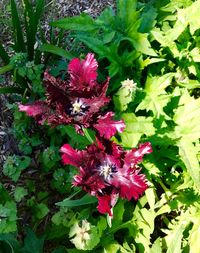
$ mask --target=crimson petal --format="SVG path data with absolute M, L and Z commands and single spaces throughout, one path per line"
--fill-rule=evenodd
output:
M 145 142 L 147 143 L 140 144 L 138 149 L 132 149 L 131 151 L 127 151 L 125 157 L 124 161 L 126 166 L 129 167 L 134 167 L 134 166 L 142 161 L 144 155 L 147 154 L 151 153 L 152 151 L 151 143 L 149 142 Z
M 72 59 L 68 66 L 68 70 L 70 74 L 70 85 L 72 88 L 73 89 L 81 90 L 89 87 L 89 88 L 94 86 L 97 78 L 97 72 L 98 64 L 95 58 L 94 59 L 94 54 L 88 53 L 85 60 L 81 61 L 77 58 Z
M 98 196 L 98 205 L 97 207 L 99 212 L 103 214 L 108 213 L 110 217 L 111 215 L 112 217 L 111 207 L 112 209 L 111 204 L 111 195 L 106 195 L 102 196 Z
M 130 200 L 133 198 L 136 200 L 140 197 L 139 196 L 143 194 L 144 192 L 148 187 L 146 179 L 144 174 L 139 174 L 140 170 L 134 170 L 134 172 L 131 168 L 125 173 L 121 173 L 123 174 L 119 175 L 120 173 L 114 178 L 112 183 L 110 183 L 119 189 L 119 195 L 123 198 Z
M 78 151 L 74 149 L 68 144 L 64 144 L 60 149 L 61 152 L 63 153 L 62 158 L 63 163 L 66 165 L 68 164 L 71 165 L 78 167 L 82 165 L 81 164 L 83 160 L 83 155 L 84 155 L 82 151 Z
M 122 120 L 117 121 L 113 120 L 114 113 L 112 112 L 108 112 L 103 116 L 99 116 L 98 121 L 97 119 L 97 124 L 94 125 L 94 126 L 99 132 L 100 136 L 105 138 L 108 139 L 109 139 L 116 134 L 117 131 L 121 133 L 124 130 L 125 126 L 124 121 Z

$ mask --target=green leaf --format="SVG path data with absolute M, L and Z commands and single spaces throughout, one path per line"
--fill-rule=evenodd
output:
M 16 187 L 14 195 L 14 197 L 16 201 L 16 202 L 20 202 L 28 193 L 26 189 L 23 187 L 17 186 L 19 187 Z
M 52 253 L 66 253 L 67 252 L 64 246 L 62 247 L 60 247 L 52 251 Z
M 191 141 L 190 139 L 186 139 L 184 138 L 179 141 L 178 142 L 177 144 L 179 148 L 179 154 L 186 167 L 187 170 L 196 186 L 200 189 L 200 167 L 199 162 L 197 157 L 198 155 L 199 149 L 197 149 Z
M 168 234 L 165 238 L 166 243 L 167 247 L 167 253 L 172 253 L 177 252 L 175 253 L 180 253 L 182 252 L 181 248 L 181 244 L 183 235 L 183 231 L 185 230 L 186 224 L 185 225 L 182 221 L 178 221 L 180 222 L 170 230 L 167 232 Z
M 25 238 L 24 242 L 24 246 L 21 250 L 20 252 L 23 253 L 32 253 L 34 252 L 41 253 L 45 252 L 43 251 L 44 243 L 44 236 L 39 238 L 35 235 L 35 234 L 31 229 L 27 229 L 26 237 Z
M 19 179 L 21 172 L 29 166 L 31 161 L 30 157 L 26 156 L 20 157 L 21 156 L 12 155 L 14 156 L 9 156 L 3 166 L 3 173 L 7 176 L 11 178 L 12 180 L 16 182 Z
M 69 138 L 69 144 L 74 147 L 76 148 L 78 147 L 80 149 L 84 148 L 91 143 L 91 140 L 88 140 L 86 137 L 79 134 L 77 134 L 76 130 L 71 126 L 62 126 L 60 127 L 61 135 L 63 135 L 67 134 L 67 135 Z M 88 130 L 90 135 L 93 140 L 95 137 L 93 132 Z
M 147 77 L 147 80 L 145 84 L 145 88 L 146 96 L 138 106 L 136 109 L 136 111 L 142 110 L 146 110 L 147 111 L 151 110 L 153 113 L 158 119 L 160 115 L 164 115 L 167 119 L 169 118 L 167 114 L 163 110 L 170 100 L 172 96 L 171 94 L 167 94 L 166 90 L 165 90 L 171 83 L 173 76 L 174 78 L 174 73 L 168 73 L 162 76 Z
M 162 253 L 161 243 L 161 239 L 159 236 L 154 242 L 152 245 L 151 250 L 150 248 L 150 253 Z
M 181 90 L 179 103 L 174 115 L 173 119 L 176 125 L 174 130 L 177 138 L 183 138 L 191 141 L 192 142 L 197 141 L 200 137 L 200 126 L 199 122 L 200 112 L 200 98 L 196 99 L 195 99 L 189 95 L 189 92 L 185 89 Z
M 9 233 L 10 234 L 0 234 L 0 253 L 20 253 L 20 243 L 18 242 L 13 234 Z M 3 245 L 2 243 L 3 241 Z
M 124 131 L 120 135 L 122 140 L 122 144 L 124 147 L 131 148 L 136 147 L 140 139 L 143 135 L 150 136 L 155 134 L 155 129 L 153 125 L 153 118 L 151 117 L 146 117 L 142 116 L 136 117 L 136 115 L 132 113 L 125 113 L 121 115 L 123 116 L 122 117 L 125 122 L 126 127 Z
M 49 209 L 46 204 L 42 203 L 35 205 L 33 207 L 34 216 L 38 219 L 39 219 L 39 220 L 44 218 L 49 212 Z
M 40 49 L 42 52 L 46 52 L 54 54 L 67 59 L 70 60 L 74 57 L 71 53 L 66 50 L 63 49 L 57 46 L 50 44 L 43 44 L 40 48 Z
M 137 19 L 138 15 L 138 12 L 136 10 L 137 5 L 137 1 L 135 0 L 117 0 L 117 18 L 118 16 L 124 27 L 124 29 L 130 29 L 133 25 Z
M 43 169 L 46 171 L 47 171 L 54 167 L 59 160 L 60 162 L 60 156 L 59 152 L 58 147 L 51 146 L 47 148 L 43 151 L 41 158 L 41 161 L 43 165 Z
M 56 205 L 66 207 L 71 207 L 69 208 L 73 207 L 85 205 L 96 203 L 97 201 L 96 197 L 91 196 L 87 194 L 82 197 L 82 198 L 74 200 L 68 199 L 66 199 L 61 202 L 56 203 Z
M 151 31 L 154 26 L 156 22 L 157 12 L 156 8 L 153 7 L 151 3 L 149 4 L 147 4 L 145 9 L 141 16 L 141 23 L 139 28 L 139 32 L 143 33 L 147 33 Z
M 145 192 L 146 197 L 150 207 L 150 209 L 154 210 L 155 204 L 155 200 L 156 196 L 155 192 L 153 188 L 148 188 Z
M 63 19 L 61 19 L 57 21 L 51 22 L 50 25 L 55 27 L 62 28 L 67 30 L 82 31 L 90 31 L 96 29 L 96 26 L 94 21 L 89 15 L 85 14 L 80 14 L 82 15 L 72 17 L 68 17 Z
M 108 52 L 108 48 L 102 43 L 102 41 L 96 38 L 89 35 L 77 35 L 77 38 L 84 43 L 91 49 L 96 53 L 100 55 L 98 56 L 104 57 L 108 56 L 109 50 Z
M 17 229 L 17 223 L 16 225 L 17 217 L 17 210 L 16 205 L 14 201 L 6 201 L 4 205 L 0 204 L 0 233 L 6 233 L 15 232 Z
M 136 50 L 144 54 L 152 56 L 157 56 L 156 52 L 153 50 L 148 40 L 148 34 L 144 33 L 135 33 L 137 34 L 132 34 L 131 36 L 131 40 Z
M 199 253 L 200 251 L 199 247 L 200 233 L 199 235 L 200 227 L 200 221 L 198 218 L 196 224 L 193 224 L 193 226 L 191 230 L 190 231 L 189 239 L 190 253 Z
M 190 31 L 192 35 L 194 34 L 196 30 L 200 29 L 200 22 L 199 18 L 200 8 L 200 1 L 198 0 L 196 1 L 195 1 L 192 5 L 185 9 L 186 15 L 186 19 L 188 22 L 190 27 Z

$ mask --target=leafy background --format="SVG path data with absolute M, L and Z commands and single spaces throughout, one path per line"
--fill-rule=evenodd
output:
M 35 43 L 23 40 L 29 46 L 19 50 L 15 47 L 21 38 L 15 38 L 14 54 L 3 49 L 0 55 L 5 64 L 0 70 L 1 74 L 12 71 L 14 84 L 10 88 L 12 93 L 8 107 L 14 114 L 13 125 L 10 130 L 18 142 L 18 152 L 8 157 L 3 167 L 0 188 L 0 252 L 47 252 L 57 253 L 68 252 L 138 252 L 157 253 L 162 252 L 173 253 L 171 252 L 199 253 L 200 208 L 199 195 L 200 185 L 199 146 L 200 130 L 200 101 L 199 97 L 200 77 L 199 67 L 200 57 L 199 37 L 200 29 L 199 15 L 200 11 L 200 1 L 179 0 L 153 1 L 117 0 L 115 8 L 108 7 L 95 19 L 86 14 L 57 20 L 50 23 L 53 31 L 51 40 L 45 40 L 38 34 L 39 18 L 34 22 L 33 13 L 42 10 L 42 1 L 37 1 L 36 10 L 26 0 L 24 13 L 32 19 L 32 23 L 25 24 L 27 35 L 31 32 L 39 45 L 37 49 L 33 47 Z M 149 188 L 138 202 L 120 200 L 115 207 L 112 221 L 97 212 L 95 199 L 91 198 L 76 188 L 71 188 L 71 183 L 76 170 L 70 166 L 64 167 L 60 161 L 59 147 L 66 141 L 76 148 L 82 149 L 89 143 L 86 137 L 78 135 L 71 126 L 62 126 L 52 129 L 47 126 L 39 127 L 33 121 L 17 110 L 17 105 L 12 102 L 32 100 L 45 95 L 42 86 L 42 71 L 49 67 L 53 75 L 62 76 L 70 59 L 75 56 L 84 56 L 88 52 L 94 52 L 99 62 L 99 80 L 103 80 L 108 74 L 111 78 L 108 94 L 113 98 L 110 107 L 116 114 L 118 118 L 123 118 L 126 124 L 126 131 L 112 139 L 127 149 L 135 147 L 141 142 L 150 141 L 153 147 L 153 153 L 145 157 L 141 165 L 149 181 Z M 138 84 L 136 88 L 124 87 L 120 83 L 128 78 Z M 17 8 L 14 1 L 10 1 L 13 19 L 17 19 Z M 12 27 L 16 34 L 21 34 L 20 25 Z M 4 93 L 8 91 L 8 87 L 3 87 L 0 92 Z M 40 58 L 43 51 L 45 59 Z

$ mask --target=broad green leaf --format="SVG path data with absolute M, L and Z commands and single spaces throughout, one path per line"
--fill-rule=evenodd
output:
M 200 97 L 199 99 L 195 99 L 189 95 L 188 91 L 185 89 L 186 90 L 182 90 L 181 95 L 178 106 L 175 112 L 173 119 L 176 125 L 174 130 L 177 137 L 178 138 L 183 138 L 188 140 L 192 142 L 198 140 L 200 137 L 200 126 L 199 122 L 200 112 Z
M 60 247 L 52 251 L 52 253 L 66 253 L 66 249 L 63 245 L 62 247 Z
M 96 38 L 97 37 L 93 37 L 90 35 L 77 35 L 77 38 L 84 43 L 91 49 L 96 53 L 100 55 L 102 57 L 108 56 L 109 52 L 108 47 L 107 47 L 104 45 L 103 45 L 102 41 Z
M 142 102 L 140 103 L 136 109 L 136 111 L 142 110 L 151 111 L 152 111 L 155 117 L 160 118 L 158 117 L 162 115 L 165 116 L 168 120 L 168 115 L 164 112 L 164 108 L 168 103 L 171 99 L 172 95 L 167 93 L 165 89 L 170 85 L 173 77 L 174 77 L 174 73 L 168 73 L 162 76 L 160 76 L 148 77 L 146 82 L 145 85 L 145 89 L 146 95 Z
M 180 53 L 175 42 L 170 40 L 163 32 L 156 28 L 157 29 L 152 30 L 151 33 L 153 35 L 154 39 L 158 41 L 161 45 L 163 47 L 168 47 L 172 53 L 174 57 L 180 57 Z
M 71 207 L 69 208 L 79 206 L 86 205 L 94 203 L 98 202 L 96 201 L 98 200 L 94 197 L 87 194 L 82 197 L 82 198 L 74 200 L 68 199 L 66 199 L 61 202 L 56 203 L 56 205 L 66 207 Z
M 16 202 L 20 202 L 24 197 L 25 196 L 28 194 L 27 190 L 23 187 L 17 186 L 15 190 L 14 197 L 16 201 Z
M 146 136 L 150 136 L 154 134 L 155 133 L 155 129 L 153 125 L 153 119 L 152 117 L 138 116 L 137 116 L 133 113 L 124 113 L 123 112 L 122 117 L 125 122 L 125 126 L 126 125 L 125 131 L 130 132 L 145 134 Z M 123 133 L 122 134 L 123 136 Z
M 199 150 L 200 149 L 197 149 L 191 141 L 190 139 L 184 139 L 184 138 L 177 142 L 179 149 L 179 154 L 186 167 L 187 170 L 196 186 L 200 189 L 200 167 L 199 162 L 197 157 Z
M 116 17 L 114 11 L 111 7 L 109 7 L 104 10 L 103 11 L 100 15 L 95 21 L 95 22 L 99 27 L 103 25 L 106 30 L 107 28 L 110 33 L 110 29 L 114 29 L 115 27 L 114 28 L 115 23 L 116 19 L 115 21 Z
M 33 207 L 33 212 L 36 218 L 38 219 L 42 219 L 49 213 L 49 209 L 46 204 L 42 203 L 38 204 L 35 204 Z
M 84 31 L 89 31 L 97 29 L 94 21 L 90 16 L 85 14 L 81 14 L 80 16 L 69 17 L 62 19 L 61 19 L 57 21 L 51 22 L 50 25 L 55 27 L 62 28 L 67 30 Z
M 186 19 L 188 22 L 190 27 L 190 31 L 192 35 L 194 34 L 196 30 L 200 29 L 200 22 L 199 18 L 200 8 L 200 0 L 196 0 L 198 1 L 195 1 L 192 5 L 185 9 L 186 15 Z
M 27 233 L 24 241 L 24 246 L 21 250 L 20 252 L 23 253 L 32 253 L 34 252 L 41 253 L 45 252 L 43 251 L 44 243 L 44 236 L 39 238 L 35 234 L 31 229 L 27 229 Z
M 194 224 L 193 225 L 192 229 L 191 229 L 189 237 L 189 241 L 190 253 L 200 253 L 199 243 L 200 239 L 200 219 L 197 219 L 196 223 Z
M 132 42 L 136 50 L 144 54 L 152 56 L 157 56 L 156 52 L 153 50 L 151 46 L 149 41 L 148 40 L 148 34 L 144 33 L 134 33 L 136 34 L 131 34 L 131 36 L 129 35 L 131 39 L 130 39 Z
M 63 136 L 67 134 L 67 135 L 69 138 L 69 143 L 72 147 L 82 149 L 86 147 L 87 145 L 91 144 L 92 138 L 94 141 L 95 137 L 94 132 L 87 130 L 90 137 L 86 138 L 87 137 L 79 134 L 78 134 L 74 128 L 74 127 L 64 125 L 66 126 L 60 126 L 59 128 L 61 132 L 62 137 Z
M 7 176 L 11 178 L 12 180 L 16 182 L 19 179 L 21 172 L 29 166 L 31 161 L 30 157 L 26 156 L 20 157 L 21 156 L 12 155 L 14 156 L 9 156 L 3 166 L 3 173 Z
M 66 50 L 63 49 L 57 46 L 50 44 L 43 44 L 40 48 L 40 49 L 42 52 L 46 52 L 54 54 L 67 59 L 70 60 L 74 57 L 71 53 Z
M 35 23 L 36 27 L 38 26 L 40 19 L 45 8 L 45 1 L 43 0 L 37 0 L 36 4 L 35 15 Z
M 166 59 L 160 58 L 149 58 L 145 59 L 145 60 L 141 62 L 141 67 L 142 69 L 151 64 L 155 64 L 154 63 L 166 61 Z
M 161 239 L 159 236 L 154 242 L 150 250 L 150 253 L 162 253 L 161 243 Z
M 156 197 L 155 192 L 153 188 L 148 188 L 145 192 L 146 197 L 150 207 L 150 209 L 154 210 L 155 203 L 155 199 Z
M 183 221 L 179 221 L 176 225 L 171 228 L 173 229 L 168 230 L 168 234 L 165 238 L 166 243 L 167 247 L 167 253 L 181 253 L 182 251 L 181 246 L 183 235 L 183 231 L 184 231 L 187 224 L 187 223 Z
M 167 39 L 168 40 L 172 43 L 179 37 L 186 28 L 187 27 L 187 23 L 185 21 L 186 17 L 185 16 L 185 9 L 178 9 L 177 16 L 177 20 L 174 26 L 173 25 L 173 29 L 168 30 L 165 34 L 165 36 Z
M 4 205 L 0 204 L 0 233 L 6 233 L 15 232 L 17 229 L 17 223 L 16 225 L 17 217 L 17 210 L 16 205 L 14 201 L 6 201 Z
M 6 234 L 0 234 L 0 253 L 20 253 L 20 244 L 15 237 L 14 234 L 10 233 Z M 2 242 L 6 243 L 3 245 L 1 245 Z
M 113 243 L 110 243 L 104 247 L 104 249 L 103 253 L 109 253 L 118 252 L 118 251 L 120 247 L 121 246 L 117 243 L 111 242 Z
M 135 0 L 117 0 L 117 18 L 118 16 L 120 20 L 124 29 L 129 30 L 136 21 L 138 17 L 138 12 L 136 10 L 137 5 L 137 1 Z
M 141 19 L 141 23 L 139 28 L 139 32 L 146 33 L 150 32 L 154 26 L 156 22 L 157 11 L 156 8 L 155 9 L 151 3 L 149 4 L 147 4 L 145 9 L 143 13 L 142 11 Z
M 120 134 L 122 141 L 122 145 L 125 147 L 133 148 L 133 147 L 137 146 L 138 143 L 142 135 L 150 136 L 154 134 L 155 132 L 155 128 L 154 128 L 152 120 L 154 120 L 150 117 L 146 117 L 148 118 L 142 116 L 136 117 L 137 116 L 133 113 L 125 113 L 123 114 L 122 115 L 123 120 L 124 119 L 126 127 L 124 131 Z

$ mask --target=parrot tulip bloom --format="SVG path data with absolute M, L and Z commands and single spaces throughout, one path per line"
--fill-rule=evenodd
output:
M 44 72 L 44 84 L 46 88 L 46 101 L 37 101 L 33 104 L 19 105 L 19 110 L 25 112 L 28 116 L 32 116 L 37 120 L 39 124 L 44 124 L 44 122 L 54 126 L 64 124 L 69 124 L 74 125 L 77 131 L 82 134 L 82 128 L 95 128 L 101 136 L 108 139 L 118 132 L 122 132 L 125 127 L 124 121 L 114 121 L 114 112 L 102 113 L 101 108 L 108 104 L 110 102 L 110 98 L 105 96 L 108 86 L 109 78 L 102 84 L 97 83 L 97 72 L 98 64 L 93 54 L 89 53 L 83 61 L 76 58 L 71 61 L 68 66 L 69 80 L 64 81 L 59 78 L 52 77 L 48 72 Z
M 152 152 L 151 144 L 149 142 L 142 144 L 136 149 L 125 151 L 118 145 L 113 142 L 106 140 L 98 141 L 97 142 L 89 146 L 84 150 L 80 151 L 74 149 L 68 144 L 63 145 L 60 149 L 62 153 L 62 159 L 64 164 L 69 164 L 79 168 L 79 173 L 74 178 L 73 184 L 76 186 L 80 186 L 84 190 L 90 194 L 97 197 L 98 201 L 98 210 L 102 213 L 107 213 L 112 217 L 112 212 L 111 210 L 115 203 L 118 196 L 130 200 L 133 198 L 136 200 L 141 196 L 148 187 L 145 175 L 140 173 L 141 170 L 137 164 L 142 161 L 143 156 Z

